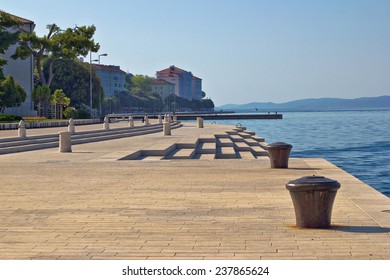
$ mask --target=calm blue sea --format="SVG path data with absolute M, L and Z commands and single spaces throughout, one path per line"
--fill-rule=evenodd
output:
M 238 121 L 220 120 L 216 123 L 235 125 L 239 122 L 249 130 L 256 131 L 256 135 L 265 137 L 266 142 L 270 143 L 281 141 L 293 144 L 292 157 L 301 157 L 305 158 L 316 157 L 323 157 L 386 195 L 390 197 L 390 111 L 337 111 L 335 112 L 284 112 L 282 120 L 242 120 Z

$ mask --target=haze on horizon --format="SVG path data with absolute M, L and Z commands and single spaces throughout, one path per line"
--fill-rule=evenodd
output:
M 110 2 L 98 0 L 93 2 L 69 0 L 55 3 L 47 0 L 14 0 L 1 3 L 0 9 L 35 22 L 38 35 L 46 34 L 46 24 L 56 23 L 62 28 L 78 25 L 94 25 L 98 28 L 94 39 L 102 45 L 99 54 L 108 53 L 107 57 L 101 57 L 101 64 L 119 65 L 126 72 L 154 76 L 156 71 L 174 65 L 189 71 L 203 79 L 203 90 L 218 105 L 229 103 L 242 104 L 252 102 L 271 102 L 280 103 L 298 99 L 327 97 L 350 98 L 390 95 L 390 16 L 390 0 L 307 0 L 297 1 L 281 0 L 277 1 L 255 0 L 195 0 L 180 1 L 170 0 L 129 1 L 119 0 Z

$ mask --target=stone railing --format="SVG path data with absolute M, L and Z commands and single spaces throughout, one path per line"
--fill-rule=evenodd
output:
M 25 125 L 26 128 L 40 128 L 59 127 L 67 126 L 69 125 L 69 121 L 68 120 L 64 120 L 62 121 L 42 122 L 26 122 Z M 82 119 L 78 120 L 74 120 L 74 124 L 76 125 L 80 125 L 93 124 L 101 123 L 100 119 Z M 18 129 L 19 122 L 15 123 L 0 123 L 0 130 L 3 130 Z

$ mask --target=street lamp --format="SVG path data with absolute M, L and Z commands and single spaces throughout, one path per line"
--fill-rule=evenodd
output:
M 92 52 L 90 51 L 90 82 L 90 115 L 91 119 L 93 115 L 92 100 L 92 89 L 93 85 L 92 84 L 92 62 L 99 62 L 100 65 L 100 56 L 107 56 L 107 54 L 103 54 L 98 56 L 99 59 L 92 60 Z
M 106 56 L 109 54 L 105 53 L 104 54 L 98 55 L 98 62 L 100 66 L 100 57 L 102 56 Z
M 99 94 L 99 114 L 101 117 L 102 113 L 102 105 L 101 94 Z M 105 53 L 104 54 L 98 55 L 98 62 L 100 66 L 100 57 L 102 56 L 106 56 L 109 54 Z

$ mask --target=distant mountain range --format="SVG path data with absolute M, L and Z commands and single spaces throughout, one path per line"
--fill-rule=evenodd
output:
M 215 110 L 232 110 L 269 111 L 315 111 L 338 110 L 357 110 L 380 109 L 390 109 L 390 96 L 382 96 L 378 97 L 368 97 L 352 99 L 329 98 L 309 99 L 304 99 L 292 101 L 284 103 L 260 102 L 254 102 L 246 104 L 228 104 L 216 107 Z

